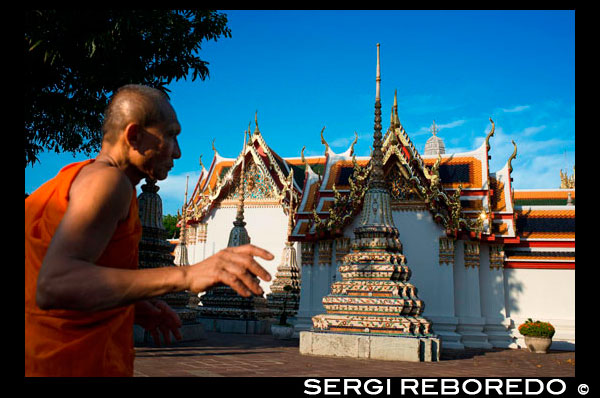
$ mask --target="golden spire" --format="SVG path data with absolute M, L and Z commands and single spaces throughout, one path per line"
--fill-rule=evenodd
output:
M 437 126 L 434 119 L 433 122 L 433 123 L 430 129 L 431 133 L 435 136 L 439 130 L 438 131 Z
M 398 128 L 400 127 L 400 123 L 398 113 L 397 94 L 397 90 L 395 90 L 393 107 L 392 108 L 392 122 L 393 128 Z
M 239 195 L 239 199 L 236 218 L 236 221 L 243 222 L 244 217 L 243 216 L 244 211 L 245 181 L 245 160 L 246 138 L 246 131 L 244 131 L 244 141 L 241 154 L 242 160 L 240 172 L 240 182 L 238 188 Z
M 288 222 L 288 230 L 287 232 L 288 240 L 289 242 L 289 237 L 292 233 L 293 227 L 294 212 L 293 199 L 293 181 L 294 171 L 292 167 L 290 170 L 288 185 L 289 193 L 289 199 Z
M 380 83 L 381 79 L 380 74 L 380 45 L 381 44 L 377 43 L 377 59 L 376 80 L 376 101 L 380 101 Z
M 182 214 L 180 232 L 180 240 L 179 257 L 178 261 L 180 266 L 184 266 L 189 265 L 187 253 L 186 243 L 187 239 L 186 235 L 187 217 L 187 204 L 188 184 L 189 176 L 186 176 L 186 185 L 184 197 L 184 203 L 182 207 Z

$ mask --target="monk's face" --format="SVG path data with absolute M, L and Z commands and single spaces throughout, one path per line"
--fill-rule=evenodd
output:
M 177 138 L 181 130 L 181 128 L 174 111 L 171 110 L 166 118 L 163 122 L 150 126 L 143 127 L 144 141 L 142 152 L 144 160 L 142 166 L 142 172 L 150 178 L 157 180 L 163 180 L 167 178 L 169 172 L 174 165 L 174 160 L 181 158 L 181 153 Z

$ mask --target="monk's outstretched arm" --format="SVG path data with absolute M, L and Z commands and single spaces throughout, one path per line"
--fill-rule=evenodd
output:
M 268 281 L 272 276 L 253 259 L 255 255 L 270 261 L 274 256 L 263 249 L 250 245 L 224 249 L 203 261 L 188 267 L 169 267 L 153 269 L 127 270 L 99 266 L 94 263 L 101 255 L 117 227 L 118 222 L 126 218 L 134 192 L 128 179 L 120 171 L 113 168 L 106 168 L 76 178 L 71 188 L 68 208 L 51 242 L 39 272 L 36 301 L 39 307 L 43 309 L 102 310 L 130 304 L 145 299 L 176 291 L 189 290 L 197 294 L 220 282 L 229 285 L 239 294 L 246 297 L 263 293 L 256 276 Z

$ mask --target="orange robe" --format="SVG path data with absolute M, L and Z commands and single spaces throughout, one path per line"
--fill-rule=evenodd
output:
M 94 312 L 67 310 L 42 310 L 36 304 L 36 289 L 39 270 L 53 235 L 67 208 L 71 184 L 80 170 L 95 160 L 87 160 L 66 166 L 52 179 L 47 182 L 25 199 L 25 376 L 133 376 L 133 364 L 134 360 L 133 337 L 134 305 Z M 127 219 L 119 223 L 113 236 L 96 265 L 127 269 L 138 269 L 138 246 L 141 236 L 141 225 L 138 212 L 137 197 L 133 186 L 133 195 Z

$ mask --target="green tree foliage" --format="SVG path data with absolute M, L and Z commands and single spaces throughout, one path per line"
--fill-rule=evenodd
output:
M 169 239 L 173 238 L 177 239 L 179 237 L 179 233 L 180 231 L 176 224 L 177 224 L 177 217 L 169 214 L 165 215 L 164 215 L 162 219 L 163 225 L 166 231 L 166 237 Z
M 134 10 L 65 9 L 61 10 L 25 10 L 24 64 L 25 84 L 23 88 L 24 94 L 25 166 L 36 163 L 38 152 L 45 150 L 90 153 L 100 148 L 102 135 L 101 128 L 103 113 L 112 92 L 123 85 L 132 83 L 149 85 L 168 92 L 165 86 L 174 80 L 191 78 L 204 80 L 209 74 L 206 61 L 199 58 L 198 54 L 203 40 L 216 40 L 222 36 L 231 37 L 226 15 L 210 10 Z

